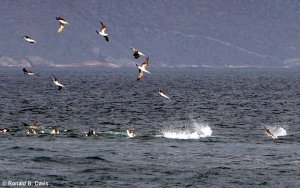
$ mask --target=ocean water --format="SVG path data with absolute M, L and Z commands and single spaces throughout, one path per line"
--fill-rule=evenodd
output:
M 41 77 L 32 77 L 24 75 L 21 69 L 0 69 L 0 128 L 9 127 L 12 133 L 0 133 L 0 182 L 4 185 L 15 185 L 19 182 L 34 185 L 57 187 L 61 186 L 74 187 L 242 187 L 285 187 L 289 188 L 300 187 L 300 109 L 300 70 L 284 69 L 151 69 L 152 74 L 147 74 L 140 82 L 136 81 L 137 69 L 105 69 L 91 70 L 61 69 L 37 70 Z M 41 134 L 27 135 L 23 123 L 31 123 L 36 120 L 41 128 L 56 127 L 60 129 L 60 135 Z M 67 87 L 59 92 L 49 78 L 53 73 Z M 125 129 L 134 129 L 138 132 L 136 138 L 127 138 Z M 264 127 L 268 128 L 279 137 L 274 140 L 265 134 Z M 158 86 L 172 99 L 170 100 L 161 97 L 156 90 Z M 94 128 L 97 132 L 96 136 L 86 137 L 84 132 Z M 72 130 L 65 134 L 64 129 Z

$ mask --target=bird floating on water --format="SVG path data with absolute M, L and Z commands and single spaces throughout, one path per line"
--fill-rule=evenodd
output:
M 60 25 L 60 26 L 57 31 L 59 33 L 63 31 L 65 26 L 65 25 L 69 25 L 69 23 L 65 21 L 62 17 L 56 17 L 56 20 L 59 21 Z
M 32 125 L 26 124 L 28 123 L 23 123 L 24 126 L 27 127 L 27 134 L 34 134 L 35 135 L 36 134 L 36 130 L 38 127 L 37 123 L 35 122 L 34 121 Z
M 55 134 L 59 134 L 59 129 L 57 128 L 53 128 L 52 130 L 51 128 L 50 134 L 55 135 Z
M 134 130 L 126 130 L 126 132 L 128 136 L 128 137 L 132 138 L 136 136 L 136 131 Z
M 40 76 L 38 74 L 26 69 L 27 68 L 23 68 L 23 73 L 30 76 Z
M 28 128 L 27 130 L 27 134 L 35 134 L 33 135 L 37 134 L 35 129 L 33 128 Z
M 132 47 L 131 48 L 133 51 L 133 55 L 135 59 L 137 59 L 141 56 L 145 56 L 142 52 Z
M 22 38 L 30 43 L 35 43 L 37 42 L 30 37 L 26 35 L 25 35 L 20 38 Z
M 86 134 L 87 137 L 91 136 L 96 135 L 96 131 L 92 129 L 90 129 Z
M 170 98 L 159 88 L 158 87 L 158 92 L 161 96 L 166 98 L 170 100 Z
M 137 64 L 135 65 L 139 68 L 139 72 L 137 77 L 137 81 L 139 81 L 144 76 L 144 72 L 146 72 L 150 74 L 151 74 L 150 72 L 145 69 L 149 64 L 149 58 L 148 56 L 145 60 L 140 66 Z
M 101 28 L 100 26 L 100 31 L 96 30 L 97 33 L 105 38 L 106 41 L 109 42 L 109 38 L 107 37 L 109 36 L 107 32 L 106 33 L 106 29 L 107 29 L 105 24 L 101 21 L 100 20 Z
M 52 77 L 51 75 L 51 78 L 53 82 L 57 87 L 58 85 L 58 90 L 60 90 L 65 87 L 63 84 L 61 84 L 59 80 L 54 76 Z
M 0 133 L 3 133 L 10 132 L 10 129 L 8 128 L 0 128 Z

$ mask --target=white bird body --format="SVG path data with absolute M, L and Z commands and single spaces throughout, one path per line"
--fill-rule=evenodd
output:
M 133 56 L 137 59 L 141 56 L 145 56 L 142 52 L 132 47 L 131 48 L 133 51 Z
M 63 85 L 57 81 L 54 81 L 55 85 L 59 86 L 60 87 L 64 87 L 64 85 Z
M 34 134 L 35 135 L 36 134 L 36 130 L 38 127 L 37 123 L 35 121 L 32 125 L 26 124 L 28 123 L 23 123 L 23 125 L 27 127 L 27 134 Z
M 59 134 L 59 130 L 55 128 L 51 130 L 50 134 L 55 135 L 55 134 Z
M 26 36 L 20 37 L 22 38 L 30 43 L 35 43 L 37 42 L 30 37 L 25 35 Z
M 128 136 L 128 137 L 132 138 L 136 136 L 136 131 L 134 130 L 126 130 L 126 132 Z
M 161 95 L 161 96 L 166 98 L 170 100 L 170 98 L 168 96 L 161 92 L 158 93 Z
M 107 32 L 106 33 L 106 29 L 107 29 L 105 25 L 101 20 L 100 22 L 101 26 L 100 31 L 96 30 L 97 33 L 105 38 L 105 39 L 108 43 L 109 41 L 108 35 L 109 36 Z
M 158 92 L 161 96 L 166 98 L 170 100 L 170 98 L 159 88 L 158 87 Z
M 103 36 L 109 36 L 107 35 L 109 34 L 105 33 L 105 29 L 102 30 L 98 33 Z
M 142 66 L 138 66 L 138 67 L 140 70 L 149 74 L 151 74 L 149 71 L 145 69 L 146 68 Z
M 141 80 L 143 78 L 144 74 L 144 72 L 151 74 L 150 72 L 145 69 L 148 65 L 149 63 L 149 58 L 148 56 L 140 66 L 137 64 L 136 65 L 139 69 L 138 75 L 137 77 L 137 81 Z
M 0 133 L 3 133 L 10 132 L 10 129 L 6 128 L 1 128 L 0 131 Z
M 23 73 L 30 76 L 40 76 L 38 74 L 26 69 L 27 68 L 23 68 Z
M 61 17 L 56 17 L 56 19 L 60 24 L 60 26 L 58 30 L 56 31 L 59 33 L 63 31 L 65 26 L 65 25 L 69 25 L 70 24 Z
M 62 24 L 69 25 L 69 23 L 64 20 L 59 20 L 61 19 L 57 20 Z
M 65 87 L 64 85 L 60 83 L 58 79 L 54 76 L 55 77 L 51 77 L 52 80 L 57 87 L 58 85 L 58 90 L 60 90 Z
M 27 130 L 27 134 L 34 134 L 35 135 L 36 134 L 36 130 L 32 128 L 28 128 Z
M 146 56 L 140 51 L 138 51 L 138 54 L 141 56 Z

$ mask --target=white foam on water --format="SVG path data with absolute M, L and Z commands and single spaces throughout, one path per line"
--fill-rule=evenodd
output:
M 163 137 L 167 138 L 176 139 L 199 139 L 200 137 L 197 132 L 183 131 L 177 130 L 179 131 L 169 130 L 171 131 L 167 131 L 163 132 Z
M 98 132 L 101 133 L 107 134 L 118 135 L 127 135 L 126 131 L 122 132 L 106 131 L 108 132 Z
M 165 130 L 162 131 L 163 137 L 173 139 L 198 139 L 207 137 L 211 136 L 213 131 L 212 131 L 211 127 L 207 124 L 197 123 L 195 120 L 191 119 L 192 121 L 192 125 L 189 129 L 189 127 L 187 127 L 183 129 L 172 129 L 172 128 Z

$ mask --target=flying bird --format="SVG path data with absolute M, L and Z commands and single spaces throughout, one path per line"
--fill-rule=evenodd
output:
M 132 47 L 131 48 L 133 51 L 133 55 L 135 59 L 137 59 L 141 56 L 145 56 L 142 52 Z
M 170 98 L 159 88 L 158 87 L 158 92 L 161 96 L 166 98 L 170 100 Z
M 64 85 L 60 83 L 58 79 L 54 76 L 52 77 L 51 75 L 51 78 L 55 85 L 58 86 L 58 90 L 60 90 L 64 88 Z
M 65 25 L 69 25 L 69 23 L 65 21 L 62 17 L 56 17 L 56 20 L 59 21 L 60 25 L 60 26 L 57 31 L 59 33 L 63 31 L 65 26 Z
M 37 42 L 30 37 L 26 35 L 25 35 L 20 38 L 22 38 L 30 43 L 35 43 Z
M 26 69 L 27 68 L 23 68 L 23 73 L 30 76 L 40 76 L 38 74 Z
M 107 29 L 105 25 L 102 21 L 100 21 L 101 27 L 100 26 L 100 31 L 96 30 L 97 33 L 105 38 L 105 39 L 108 43 L 109 41 L 108 35 L 109 36 L 106 32 L 106 28 Z
M 145 60 L 140 66 L 137 64 L 135 65 L 139 68 L 139 72 L 137 78 L 137 82 L 138 80 L 139 82 L 140 78 L 141 80 L 144 74 L 144 72 L 146 72 L 150 74 L 152 74 L 150 72 L 145 69 L 148 65 L 149 63 L 149 58 L 148 56 Z

